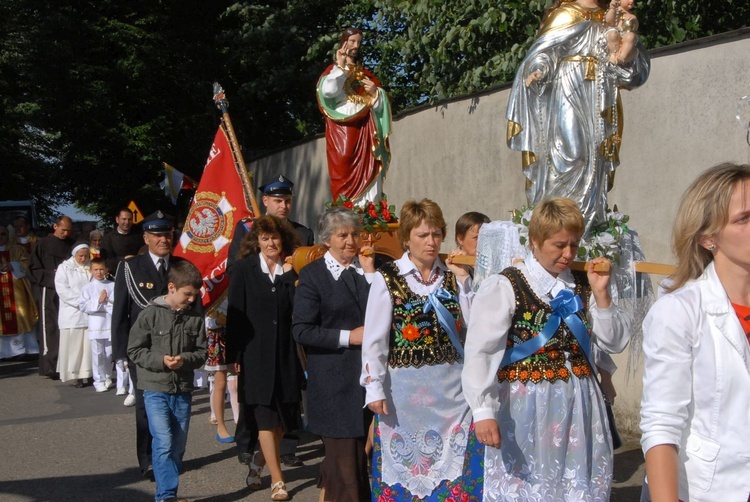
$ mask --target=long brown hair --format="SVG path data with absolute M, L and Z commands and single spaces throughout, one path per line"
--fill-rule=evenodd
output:
M 282 242 L 282 250 L 285 256 L 290 256 L 299 245 L 299 239 L 295 230 L 288 222 L 271 215 L 266 215 L 253 220 L 251 229 L 244 237 L 241 243 L 238 259 L 242 259 L 252 255 L 256 255 L 260 253 L 259 237 L 262 234 L 279 234 Z
M 362 30 L 353 27 L 349 27 L 344 29 L 339 40 L 338 46 L 339 50 L 349 38 L 354 35 L 359 35 L 364 38 Z M 361 57 L 361 46 L 359 52 L 354 60 L 359 61 Z
M 741 165 L 729 163 L 724 163 L 708 169 L 696 178 L 684 193 L 679 206 L 673 229 L 672 248 L 678 262 L 674 273 L 670 276 L 671 282 L 665 289 L 670 292 L 680 288 L 687 282 L 701 276 L 707 266 L 713 259 L 713 253 L 703 246 L 703 240 L 716 234 L 727 224 L 729 203 L 737 187 L 750 178 L 750 165 Z

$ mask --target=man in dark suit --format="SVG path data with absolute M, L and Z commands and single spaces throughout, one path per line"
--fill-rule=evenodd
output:
M 146 218 L 143 223 L 143 239 L 148 248 L 146 253 L 132 257 L 120 262 L 116 276 L 112 322 L 112 353 L 115 360 L 126 358 L 130 330 L 139 315 L 153 297 L 167 294 L 167 275 L 170 265 L 183 258 L 171 256 L 173 239 L 173 221 L 159 210 Z M 143 398 L 143 390 L 137 389 L 135 395 L 136 431 L 136 443 L 139 466 L 144 477 L 153 478 L 151 463 L 151 439 Z M 128 361 L 129 369 L 133 384 L 137 388 L 137 378 L 136 365 Z

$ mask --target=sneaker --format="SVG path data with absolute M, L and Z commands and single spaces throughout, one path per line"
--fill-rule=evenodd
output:
M 135 405 L 136 399 L 134 394 L 129 394 L 125 399 L 123 404 L 127 407 L 131 407 Z
M 115 387 L 115 383 L 109 377 L 105 380 L 104 384 L 107 390 L 111 389 Z
M 104 384 L 95 384 L 94 386 L 95 390 L 97 393 L 106 392 L 109 390 Z
M 121 396 L 126 394 L 127 392 L 127 390 L 123 387 L 121 387 L 117 389 L 116 394 L 117 396 Z

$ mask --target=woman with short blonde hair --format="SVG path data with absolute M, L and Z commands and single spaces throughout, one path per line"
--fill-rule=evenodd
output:
M 466 338 L 466 355 L 462 377 L 463 391 L 472 410 L 478 440 L 486 446 L 484 462 L 484 501 L 504 501 L 507 493 L 532 493 L 541 500 L 576 500 L 608 501 L 612 479 L 613 448 L 604 398 L 598 384 L 591 354 L 594 349 L 607 353 L 620 353 L 627 344 L 630 332 L 630 319 L 627 313 L 612 303 L 609 291 L 609 272 L 594 272 L 594 264 L 609 262 L 604 258 L 594 258 L 585 273 L 570 271 L 584 228 L 581 212 L 575 202 L 564 197 L 541 201 L 534 210 L 529 225 L 531 255 L 521 262 L 487 278 L 481 284 L 472 303 L 472 318 Z
M 403 249 L 408 250 L 407 243 L 413 229 L 424 222 L 440 230 L 443 239 L 445 239 L 447 232 L 447 226 L 440 207 L 432 200 L 425 198 L 418 202 L 415 200 L 409 200 L 402 206 L 399 223 L 399 238 Z

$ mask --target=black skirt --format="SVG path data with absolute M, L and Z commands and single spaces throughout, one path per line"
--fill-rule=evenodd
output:
M 299 407 L 299 403 L 285 403 L 279 402 L 275 395 L 274 401 L 269 405 L 248 405 L 247 410 L 252 412 L 257 423 L 258 430 L 272 430 L 280 427 L 286 433 L 301 429 L 301 424 Z

